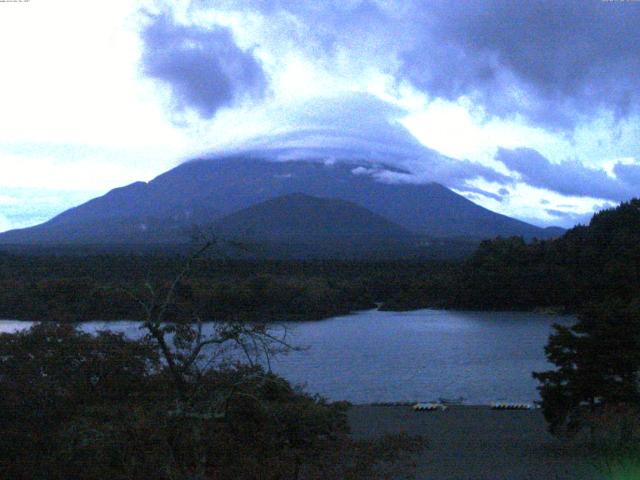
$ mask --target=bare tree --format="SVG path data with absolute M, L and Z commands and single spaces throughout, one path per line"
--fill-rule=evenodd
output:
M 252 396 L 242 388 L 244 384 L 275 381 L 271 374 L 271 356 L 297 349 L 288 343 L 286 327 L 274 328 L 258 323 L 228 322 L 212 322 L 205 325 L 197 311 L 188 312 L 187 321 L 171 321 L 169 313 L 176 306 L 178 289 L 191 273 L 194 263 L 219 243 L 214 239 L 208 239 L 186 260 L 184 265 L 166 288 L 155 287 L 150 280 L 145 282 L 146 297 L 142 298 L 128 292 L 140 305 L 145 315 L 141 328 L 146 331 L 146 337 L 155 344 L 172 381 L 175 392 L 175 409 L 167 413 L 171 416 L 189 421 L 191 435 L 195 438 L 203 437 L 204 421 L 223 419 L 234 398 Z M 252 367 L 264 367 L 251 369 L 252 375 L 240 375 L 235 382 L 228 383 L 214 391 L 210 391 L 210 383 L 202 380 L 207 376 L 220 369 L 227 361 Z M 201 445 L 195 454 L 199 466 L 189 478 L 203 478 L 207 462 L 206 445 Z M 254 396 L 256 402 L 261 401 Z
M 199 378 L 204 372 L 216 365 L 216 361 L 225 353 L 232 351 L 240 354 L 245 362 L 252 366 L 264 363 L 267 370 L 271 371 L 271 357 L 275 354 L 296 350 L 288 343 L 286 327 L 280 325 L 278 329 L 254 322 L 249 323 L 236 321 L 212 322 L 209 331 L 205 332 L 203 321 L 197 312 L 189 312 L 190 321 L 184 322 L 169 321 L 167 313 L 176 305 L 177 290 L 190 274 L 194 263 L 213 247 L 217 245 L 217 241 L 209 239 L 199 248 L 187 258 L 183 267 L 164 291 L 153 286 L 150 280 L 145 282 L 146 298 L 141 298 L 128 291 L 141 307 L 144 313 L 142 327 L 156 344 L 173 380 L 177 392 L 181 400 L 186 400 L 189 385 Z

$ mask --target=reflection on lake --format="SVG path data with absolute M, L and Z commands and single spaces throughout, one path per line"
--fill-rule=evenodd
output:
M 382 312 L 373 310 L 314 322 L 288 322 L 290 344 L 309 348 L 273 359 L 272 368 L 294 383 L 305 384 L 307 391 L 320 394 L 334 400 L 347 400 L 357 403 L 392 401 L 409 401 L 464 397 L 467 403 L 485 403 L 496 400 L 531 401 L 537 398 L 536 383 L 531 376 L 532 371 L 550 368 L 544 357 L 544 348 L 553 323 L 570 324 L 573 317 L 558 317 L 529 313 L 497 312 L 467 312 L 432 310 L 421 310 L 409 312 Z M 108 329 L 136 337 L 141 334 L 138 322 L 91 322 L 79 324 L 82 330 L 90 332 Z M 0 321 L 0 333 L 29 327 L 30 322 Z

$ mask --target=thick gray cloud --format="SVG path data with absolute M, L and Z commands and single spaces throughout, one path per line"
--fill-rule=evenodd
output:
M 267 82 L 261 66 L 251 54 L 240 49 L 236 44 L 229 29 L 217 25 L 207 29 L 196 26 L 186 26 L 178 24 L 170 13 L 166 12 L 149 16 L 141 35 L 144 47 L 142 58 L 143 71 L 146 75 L 163 83 L 170 88 L 177 110 L 193 110 L 204 118 L 212 118 L 221 107 L 229 106 L 245 97 L 261 97 L 266 89 Z
M 543 188 L 566 195 L 606 199 L 616 201 L 624 201 L 638 195 L 640 188 L 640 165 L 629 165 L 617 164 L 614 168 L 615 178 L 609 176 L 605 171 L 587 168 L 577 161 L 565 161 L 557 164 L 550 161 L 535 150 L 526 148 L 520 148 L 512 150 L 500 148 L 495 158 L 502 162 L 509 169 L 519 174 L 523 182 L 535 187 Z
M 640 195 L 640 165 L 634 164 L 623 164 L 619 163 L 614 166 L 613 171 L 617 178 L 626 183 L 635 186 L 635 195 Z
M 600 0 L 532 0 L 523 2 L 515 0 L 455 0 L 447 2 L 435 2 L 425 13 L 425 24 L 428 17 L 434 25 L 425 32 L 425 44 L 430 50 L 407 51 L 405 55 L 405 68 L 410 78 L 430 92 L 449 98 L 465 94 L 479 97 L 490 111 L 501 114 L 520 113 L 537 122 L 550 126 L 570 126 L 580 114 L 597 114 L 602 108 L 613 112 L 620 117 L 638 107 L 640 83 L 637 73 L 640 68 L 640 4 L 633 2 L 604 2 Z
M 407 79 L 430 95 L 452 100 L 466 94 L 484 107 L 488 112 L 500 116 L 519 114 L 536 124 L 552 129 L 570 129 L 583 120 L 608 111 L 619 118 L 638 111 L 640 103 L 640 53 L 640 2 L 591 0 L 451 0 L 444 2 L 412 0 L 365 0 L 309 2 L 294 0 L 217 0 L 195 2 L 193 6 L 258 11 L 274 21 L 274 32 L 279 24 L 296 36 L 296 44 L 309 46 L 308 53 L 321 62 L 330 62 L 335 53 L 350 55 L 356 64 L 368 61 L 395 75 L 398 80 Z M 292 17 L 296 21 L 282 24 Z

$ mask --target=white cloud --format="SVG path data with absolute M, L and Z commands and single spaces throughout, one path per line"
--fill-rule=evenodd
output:
M 45 221 L 69 208 L 84 202 L 96 196 L 98 192 L 73 190 L 67 191 L 44 188 L 17 188 L 0 186 L 0 191 L 4 192 L 0 196 L 0 231 L 31 226 Z
M 516 217 L 540 226 L 553 226 L 572 227 L 578 222 L 587 222 L 593 212 L 614 205 L 614 203 L 595 198 L 578 197 L 561 195 L 555 192 L 541 188 L 533 187 L 523 183 L 516 183 L 507 187 L 508 193 L 500 200 L 482 195 L 473 195 L 470 199 L 481 206 L 502 214 Z M 497 193 L 505 187 L 499 183 L 494 183 L 481 179 L 477 179 L 469 183 L 484 191 Z M 457 189 L 458 193 L 469 197 L 466 191 Z
M 6 217 L 0 213 L 0 233 L 14 228 L 13 224 Z
M 9 195 L 0 195 L 0 207 L 7 206 L 17 206 L 22 204 L 22 200 L 13 196 Z

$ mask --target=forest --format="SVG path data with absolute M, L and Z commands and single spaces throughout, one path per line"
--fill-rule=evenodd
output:
M 594 215 L 589 225 L 576 226 L 557 239 L 526 242 L 521 237 L 501 238 L 484 241 L 470 258 L 460 263 L 443 265 L 429 276 L 417 277 L 400 293 L 386 303 L 386 308 L 401 309 L 432 307 L 481 310 L 541 310 L 558 313 L 567 312 L 576 313 L 587 303 L 596 303 L 613 298 L 629 303 L 638 293 L 640 285 L 640 200 L 634 199 L 615 208 L 604 210 Z
M 188 277 L 180 283 L 171 319 L 189 321 L 194 313 L 201 319 L 234 320 L 314 320 L 365 309 L 375 308 L 376 304 L 401 295 L 414 278 L 428 277 L 446 268 L 439 262 L 404 262 L 308 261 L 260 261 L 222 260 L 213 254 L 195 260 Z M 185 255 L 149 255 L 109 254 L 84 256 L 40 254 L 36 255 L 0 253 L 0 317 L 24 320 L 50 320 L 68 322 L 87 320 L 142 319 L 139 299 L 147 297 L 151 290 L 161 291 L 169 287 L 175 275 L 189 258 Z
M 577 312 L 586 299 L 594 302 L 613 297 L 629 302 L 640 288 L 640 201 L 632 200 L 617 207 L 597 213 L 588 226 L 576 226 L 558 239 L 526 242 L 521 237 L 501 238 L 483 241 L 470 258 L 459 261 L 413 260 L 392 261 L 340 260 L 234 260 L 221 258 L 213 251 L 195 261 L 189 277 L 181 282 L 172 319 L 188 320 L 180 311 L 194 312 L 202 319 L 237 320 L 304 320 L 319 319 L 378 306 L 387 310 L 408 310 L 422 308 L 489 310 L 541 310 L 559 313 Z M 175 274 L 188 258 L 186 254 L 142 254 L 110 253 L 83 255 L 0 252 L 0 317 L 25 320 L 79 321 L 84 320 L 141 319 L 139 302 L 151 290 L 167 289 Z

